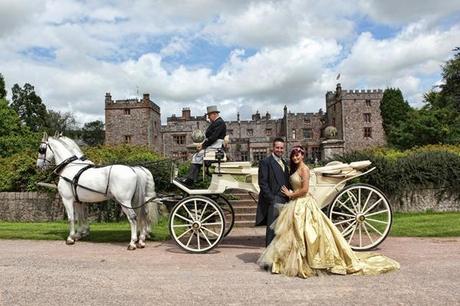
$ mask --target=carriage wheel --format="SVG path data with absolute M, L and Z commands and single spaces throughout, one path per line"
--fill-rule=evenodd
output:
M 225 220 L 223 211 L 215 201 L 207 197 L 201 196 L 192 196 L 182 200 L 174 206 L 170 214 L 169 223 L 169 230 L 171 235 L 177 244 L 186 251 L 194 253 L 203 253 L 208 251 L 215 247 L 220 241 L 224 235 L 225 225 Z
M 343 189 L 335 198 L 329 208 L 329 217 L 333 223 L 341 232 L 344 237 L 348 242 L 353 250 L 368 250 L 373 248 L 380 244 L 387 236 L 390 231 L 392 223 L 392 210 L 386 197 L 381 191 L 371 185 L 363 184 L 353 184 Z
M 235 217 L 234 209 L 228 200 L 224 197 L 220 195 L 218 197 L 214 199 L 218 204 L 221 208 L 224 214 L 225 220 L 225 226 L 224 237 L 226 237 L 231 231 L 234 225 Z

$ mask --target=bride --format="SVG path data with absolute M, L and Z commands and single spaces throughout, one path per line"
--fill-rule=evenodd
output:
M 339 231 L 318 207 L 314 199 L 309 193 L 309 169 L 303 161 L 305 153 L 303 147 L 297 146 L 292 149 L 290 156 L 290 166 L 291 172 L 290 181 L 294 190 L 292 191 L 283 186 L 282 191 L 291 201 L 284 205 L 277 220 L 271 225 L 275 231 L 275 238 L 258 260 L 258 264 L 265 267 L 271 267 L 271 273 L 284 274 L 288 276 L 298 276 L 304 278 L 325 273 L 347 275 L 345 274 L 375 275 L 399 269 L 399 263 L 387 257 L 373 253 L 355 253 L 350 247 Z

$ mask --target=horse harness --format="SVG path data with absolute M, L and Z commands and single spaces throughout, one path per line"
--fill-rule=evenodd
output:
M 77 172 L 75 176 L 71 179 L 61 175 L 62 170 L 68 165 L 73 162 L 77 160 L 84 161 L 88 158 L 84 155 L 79 158 L 75 155 L 73 155 L 62 162 L 55 167 L 52 172 L 54 174 L 71 184 L 74 197 L 77 202 L 80 202 L 78 195 L 77 188 L 79 187 L 86 190 L 97 193 L 102 194 L 108 198 L 108 191 L 112 169 L 113 165 L 110 166 L 107 184 L 105 192 L 98 191 L 89 187 L 78 184 L 81 175 L 87 170 L 91 168 L 96 168 L 98 167 L 92 164 L 87 164 Z M 45 155 L 47 147 L 54 153 L 52 149 L 47 142 L 42 142 L 42 144 L 46 144 L 46 148 L 40 147 L 38 152 Z M 141 207 L 145 205 L 148 201 L 137 207 L 129 207 L 117 201 L 120 205 L 130 209 L 136 209 Z M 42 159 L 47 162 L 49 162 L 46 158 L 46 154 Z M 131 167 L 129 167 L 135 174 L 137 172 Z M 145 170 L 141 167 L 139 168 L 145 172 Z

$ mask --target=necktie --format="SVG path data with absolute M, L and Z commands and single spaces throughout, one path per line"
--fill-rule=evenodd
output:
M 283 164 L 281 157 L 280 159 L 279 157 L 278 162 L 281 167 L 284 173 L 285 170 L 285 167 L 284 162 Z

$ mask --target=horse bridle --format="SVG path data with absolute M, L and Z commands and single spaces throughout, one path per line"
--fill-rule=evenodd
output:
M 48 148 L 54 153 L 52 149 L 46 141 L 42 141 L 39 147 L 38 152 L 41 155 L 37 158 L 44 161 L 44 162 L 46 166 L 46 163 L 50 164 L 53 162 L 46 158 L 46 153 Z M 42 156 L 44 157 L 39 157 Z

